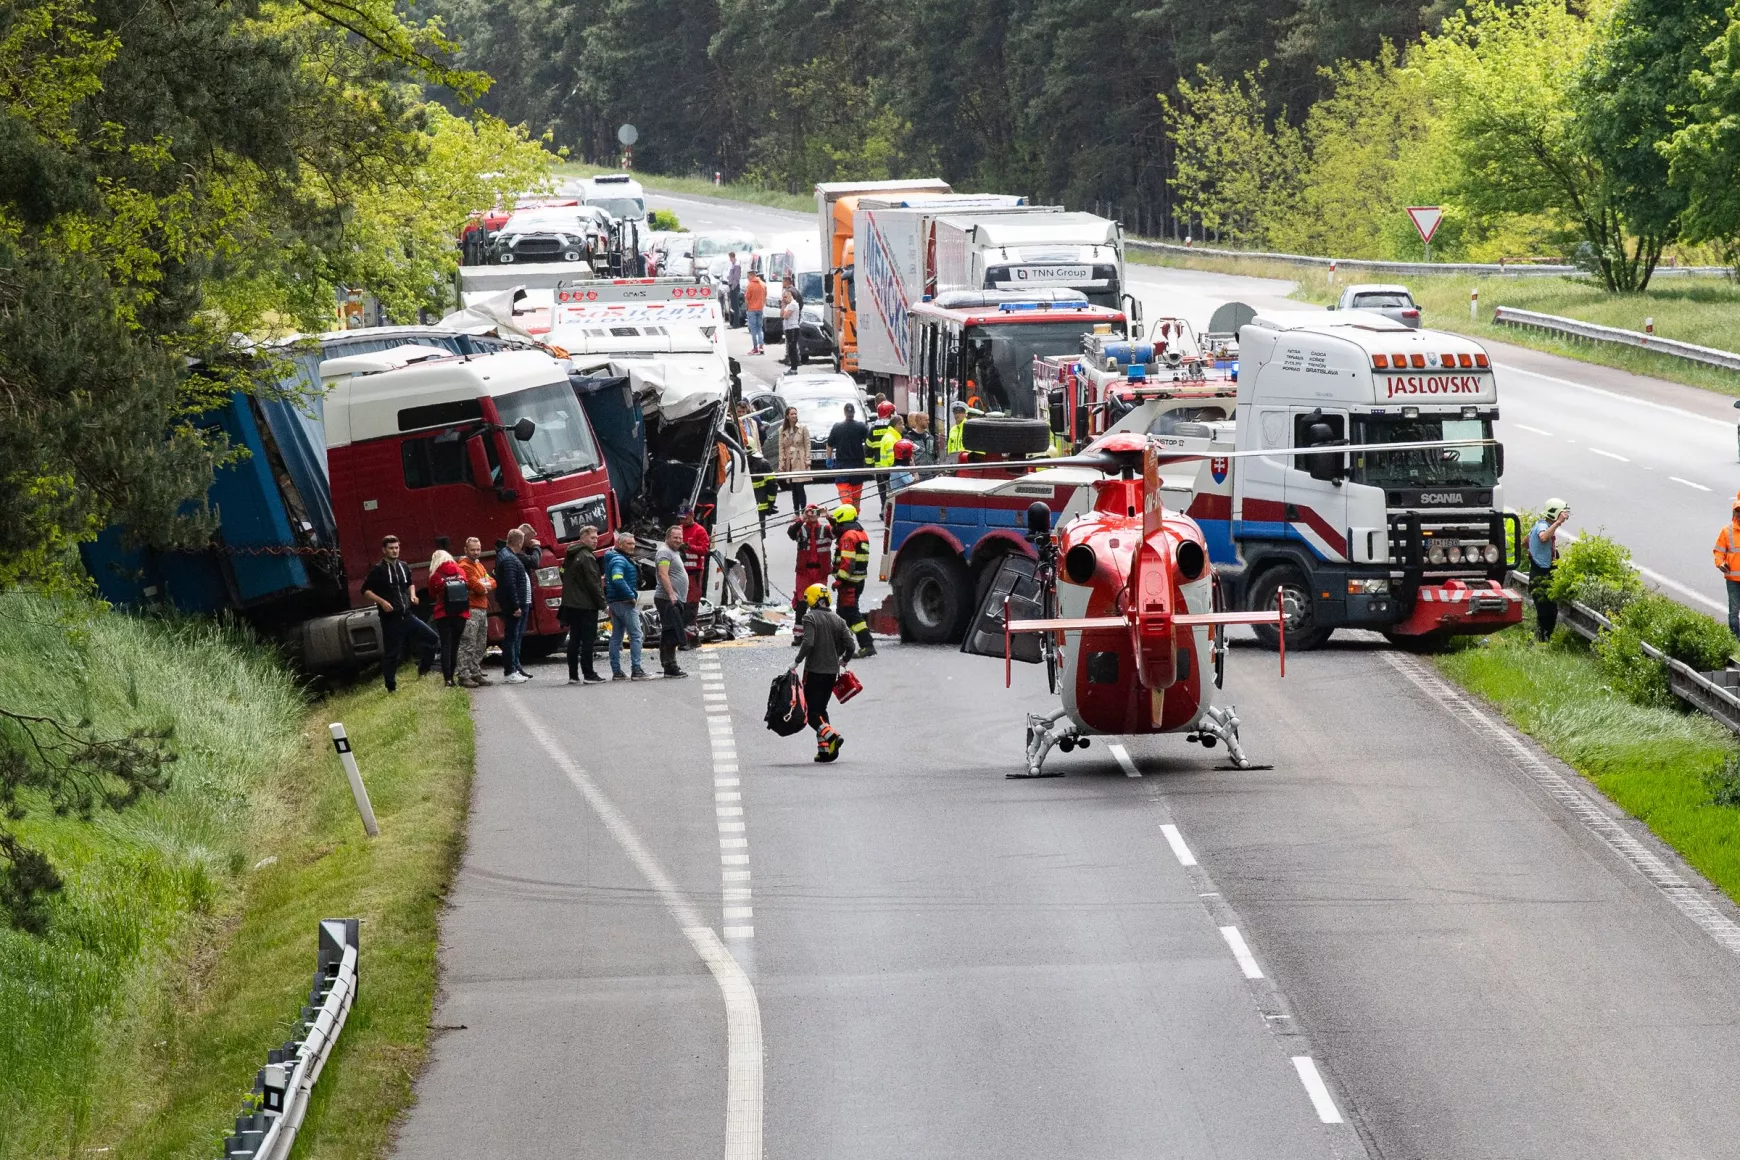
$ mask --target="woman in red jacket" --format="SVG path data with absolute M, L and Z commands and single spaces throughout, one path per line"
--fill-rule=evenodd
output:
M 813 584 L 826 585 L 830 574 L 833 542 L 832 529 L 823 517 L 822 509 L 816 505 L 806 505 L 802 521 L 788 525 L 788 534 L 797 545 L 796 572 L 793 589 L 794 627 L 793 645 L 801 644 L 803 636 L 803 622 L 809 607 L 802 594 Z
M 445 685 L 453 687 L 460 643 L 470 612 L 470 591 L 464 571 L 451 554 L 444 549 L 435 551 L 431 559 L 428 589 L 434 598 L 433 620 L 441 641 L 441 663 Z

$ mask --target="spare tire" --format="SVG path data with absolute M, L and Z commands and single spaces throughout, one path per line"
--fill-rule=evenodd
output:
M 1038 418 L 1028 419 L 1008 417 L 979 417 L 966 419 L 962 426 L 962 447 L 971 452 L 1016 455 L 1033 455 L 1045 453 L 1051 446 L 1052 433 L 1048 421 Z

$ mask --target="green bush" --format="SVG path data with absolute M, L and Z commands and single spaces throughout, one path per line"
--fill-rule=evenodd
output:
M 1642 583 L 1632 565 L 1630 550 L 1602 534 L 1580 536 L 1563 550 L 1547 594 L 1555 602 L 1576 599 L 1579 586 L 1598 584 L 1605 587 L 1590 591 L 1604 593 L 1616 610 L 1643 593 Z
M 1594 645 L 1604 673 L 1613 688 L 1639 705 L 1671 706 L 1674 701 L 1669 691 L 1666 665 L 1646 655 L 1641 647 L 1646 642 L 1673 659 L 1700 671 L 1724 667 L 1736 643 L 1725 625 L 1660 595 L 1647 592 L 1629 601 L 1613 617 L 1614 629 L 1603 633 Z
M 647 222 L 648 228 L 657 231 L 678 231 L 682 228 L 677 214 L 670 210 L 655 209 L 649 211 Z
M 1725 758 L 1721 767 L 1705 775 L 1704 782 L 1710 793 L 1710 803 L 1717 806 L 1740 807 L 1740 759 L 1732 754 Z

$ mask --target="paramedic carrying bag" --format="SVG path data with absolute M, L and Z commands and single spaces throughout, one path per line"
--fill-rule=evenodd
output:
M 780 736 L 791 736 L 803 730 L 807 724 L 807 708 L 804 697 L 802 680 L 794 670 L 785 670 L 775 677 L 771 685 L 765 721 L 767 728 Z

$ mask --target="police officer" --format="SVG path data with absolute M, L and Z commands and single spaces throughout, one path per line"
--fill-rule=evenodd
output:
M 856 506 L 842 503 L 832 514 L 835 538 L 833 585 L 835 590 L 837 612 L 845 621 L 857 640 L 860 656 L 867 657 L 875 655 L 876 649 L 859 602 L 867 582 L 870 553 L 869 537 L 859 520 Z
M 963 436 L 963 425 L 968 416 L 968 408 L 965 402 L 957 400 L 952 407 L 952 418 L 947 437 L 945 450 L 947 454 L 956 455 L 964 451 Z
M 1555 629 L 1558 612 L 1556 604 L 1546 595 L 1552 579 L 1553 568 L 1558 556 L 1557 535 L 1570 514 L 1567 504 L 1560 498 L 1550 498 L 1544 507 L 1542 517 L 1532 527 L 1527 538 L 1527 549 L 1530 560 L 1530 592 L 1536 608 L 1537 624 L 1537 639 L 1542 642 L 1550 640 Z

